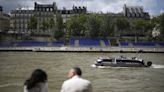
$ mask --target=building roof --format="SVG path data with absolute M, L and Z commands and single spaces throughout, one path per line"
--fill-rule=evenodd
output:
M 128 6 L 125 4 L 123 8 L 124 9 L 123 14 L 124 12 L 124 16 L 131 18 L 139 18 L 150 19 L 150 17 L 149 13 L 144 11 L 143 6 Z
M 142 6 L 126 6 L 125 4 L 124 9 L 128 10 L 127 11 L 127 12 L 132 13 L 143 13 L 144 11 Z
M 17 9 L 19 10 L 12 10 L 11 13 L 33 13 L 35 11 L 33 10 L 23 10 L 19 9 L 21 10 Z
M 49 8 L 55 8 L 56 7 L 56 3 L 55 2 L 52 4 L 38 4 L 36 1 L 35 3 L 35 7 L 36 7 Z

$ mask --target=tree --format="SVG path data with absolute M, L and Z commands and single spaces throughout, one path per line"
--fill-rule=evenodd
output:
M 117 33 L 121 38 L 121 36 L 123 32 L 124 31 L 129 29 L 130 25 L 129 21 L 125 18 L 123 17 L 119 17 L 116 19 L 116 23 L 115 23 L 118 30 L 116 31 L 119 33 Z
M 160 28 L 162 36 L 164 36 L 164 13 L 159 16 L 159 20 Z
M 64 26 L 63 22 L 63 18 L 62 18 L 61 14 L 57 13 L 56 16 L 56 21 L 58 30 L 62 31 Z
M 44 20 L 42 23 L 41 29 L 44 31 L 48 29 L 50 24 L 49 25 L 49 21 L 48 20 Z
M 103 16 L 101 19 L 101 25 L 100 29 L 101 27 L 100 36 L 104 38 L 105 38 L 113 35 L 114 33 L 114 27 L 113 18 L 112 20 L 111 16 L 107 15 L 108 16 Z
M 54 33 L 54 37 L 58 40 L 62 37 L 64 36 L 64 27 L 63 20 L 61 14 L 57 13 L 56 16 L 56 24 Z
M 101 30 L 100 31 L 101 20 L 100 22 L 99 16 L 94 15 L 90 15 L 87 20 L 87 28 L 89 35 L 89 37 L 94 38 L 100 37 L 99 36 L 99 34 Z
M 54 37 L 58 40 L 62 37 L 63 37 L 64 33 L 63 31 L 56 30 L 54 33 Z
M 52 18 L 50 18 L 49 23 L 49 28 L 52 29 L 55 25 L 55 20 Z
M 71 17 L 71 19 L 66 22 L 66 28 L 69 30 L 70 34 L 70 35 L 77 36 L 85 36 L 86 24 L 87 16 L 83 14 L 79 14 L 81 15 Z
M 159 16 L 155 17 L 153 17 L 150 21 L 153 27 L 153 28 L 157 25 L 159 24 L 160 20 L 159 21 Z
M 37 29 L 37 18 L 34 16 L 33 15 L 30 19 L 30 21 L 28 23 L 28 29 L 32 30 L 33 33 L 33 30 Z
M 51 37 L 53 38 L 56 28 L 56 23 L 53 17 L 51 19 L 50 17 L 49 24 L 49 30 L 52 32 Z
M 137 20 L 133 20 L 132 23 L 133 30 L 135 34 L 135 42 L 137 42 L 140 35 L 146 35 L 147 30 L 149 29 L 149 25 L 150 21 L 139 19 L 135 19 Z
M 69 32 L 69 35 L 73 36 L 71 35 L 75 36 L 79 36 L 79 32 L 78 31 L 80 30 L 77 30 L 78 25 L 77 27 L 78 24 L 76 20 L 76 16 L 74 16 L 70 18 L 71 19 L 67 21 L 66 24 L 66 28 Z

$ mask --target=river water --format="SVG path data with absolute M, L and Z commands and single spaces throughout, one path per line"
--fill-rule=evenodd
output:
M 29 77 L 34 69 L 39 68 L 40 68 L 46 71 L 48 75 L 48 78 L 49 92 L 59 92 L 63 81 L 67 79 L 67 74 L 68 70 L 72 67 L 77 66 L 81 67 L 81 68 L 83 72 L 83 78 L 85 78 L 91 81 L 93 86 L 93 92 L 164 92 L 164 54 L 160 53 L 147 53 L 141 54 L 141 57 L 146 60 L 154 62 L 153 63 L 153 67 L 149 68 L 102 68 L 104 69 L 90 67 L 98 57 L 103 56 L 117 56 L 121 55 L 128 56 L 136 56 L 136 54 L 134 53 L 58 53 L 52 52 L 54 53 L 32 52 L 0 52 L 0 92 L 22 92 L 23 90 L 23 84 L 25 80 Z

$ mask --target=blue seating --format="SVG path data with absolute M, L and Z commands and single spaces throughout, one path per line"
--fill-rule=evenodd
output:
M 133 44 L 132 42 L 133 46 L 155 46 L 157 44 L 154 42 L 136 42 L 138 43 L 133 42 Z
M 129 46 L 129 42 L 120 42 L 120 46 Z
M 64 42 L 56 41 L 58 42 L 52 42 L 52 46 L 63 46 L 64 44 Z
M 20 42 L 15 42 L 16 46 L 47 46 L 48 44 L 48 42 L 44 42 L 34 41 L 24 41 Z
M 49 42 L 45 41 L 23 41 L 19 42 L 14 42 L 6 43 L 2 42 L 4 43 L 0 42 L 0 47 L 4 47 L 15 46 L 21 47 L 32 46 L 48 46 Z M 56 41 L 58 42 L 52 42 L 52 46 L 63 46 L 64 44 L 64 42 Z
M 164 46 L 164 42 L 158 42 L 157 44 L 161 46 Z
M 109 46 L 110 44 L 108 40 L 106 39 L 103 40 L 106 46 Z
M 2 42 L 0 42 L 0 47 L 8 47 L 12 46 L 12 42 L 4 41 Z
M 69 44 L 72 46 L 74 46 L 75 42 L 75 39 L 74 38 L 70 38 Z
M 83 39 L 79 39 L 79 45 L 82 46 L 100 46 L 100 40 L 96 39 L 85 39 L 81 38 Z

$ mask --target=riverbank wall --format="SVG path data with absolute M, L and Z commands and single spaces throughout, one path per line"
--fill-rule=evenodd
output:
M 134 53 L 138 52 L 149 53 L 164 53 L 164 47 L 74 47 L 64 46 L 62 47 L 0 47 L 0 51 L 24 51 L 39 52 L 111 52 L 126 53 Z

